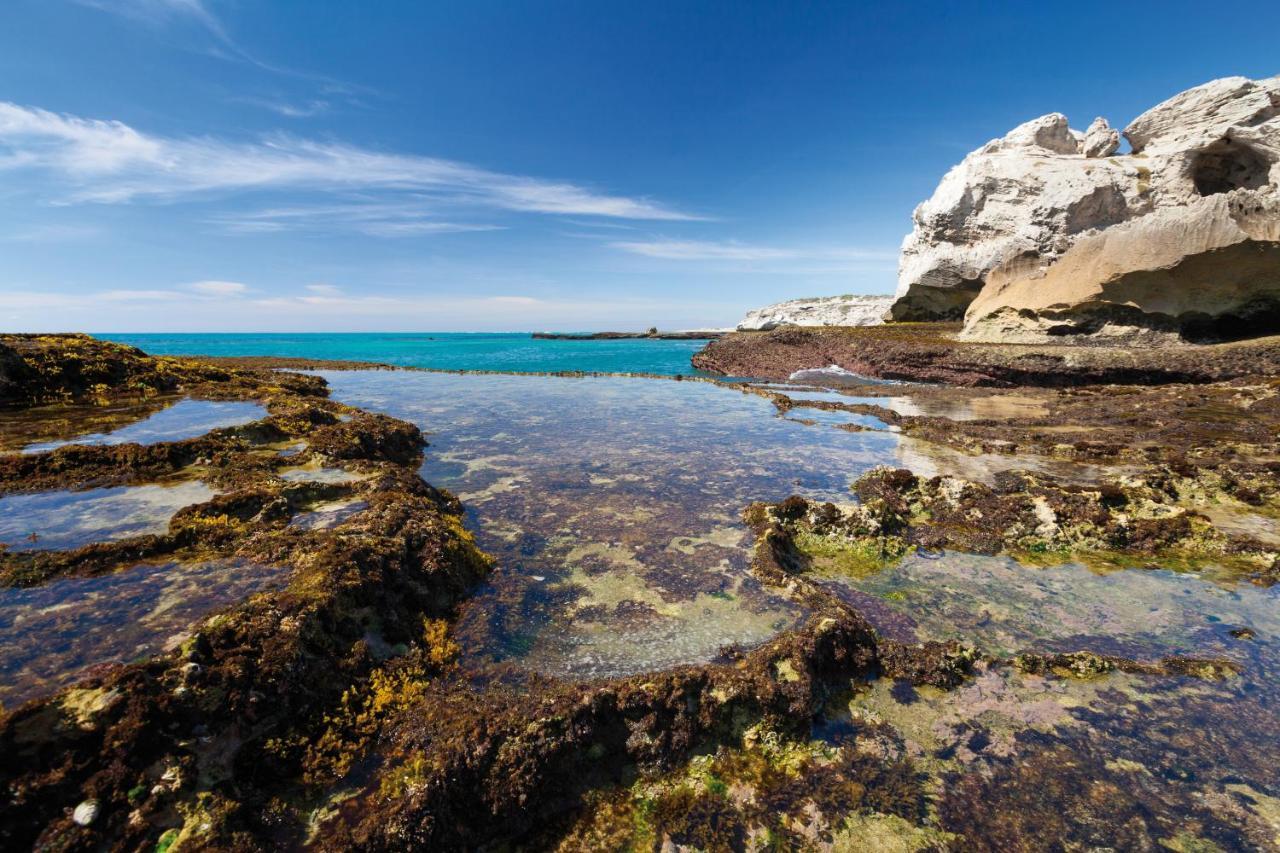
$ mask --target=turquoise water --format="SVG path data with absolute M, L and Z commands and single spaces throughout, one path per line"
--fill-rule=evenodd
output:
M 102 334 L 97 337 L 137 346 L 150 354 L 161 355 L 264 356 L 372 361 L 400 366 L 452 370 L 488 370 L 510 372 L 545 372 L 572 371 L 621 373 L 694 374 L 690 359 L 706 342 L 694 340 L 606 340 L 592 341 L 536 340 L 528 333 L 403 333 L 287 334 Z

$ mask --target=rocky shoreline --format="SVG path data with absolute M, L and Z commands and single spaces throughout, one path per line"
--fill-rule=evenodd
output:
M 964 420 L 870 406 L 898 429 L 971 452 L 1010 443 L 1013 452 L 1041 451 L 1050 426 L 1075 421 L 1098 441 L 1072 444 L 1074 453 L 1143 465 L 1144 478 L 1092 489 L 1067 486 L 1045 476 L 999 477 L 993 486 L 881 469 L 859 480 L 857 509 L 815 505 L 798 498 L 745 510 L 756 537 L 753 576 L 805 608 L 804 622 L 754 650 L 726 648 L 713 663 L 587 684 L 560 683 L 496 664 L 490 672 L 460 671 L 452 623 L 457 606 L 491 567 L 461 523 L 461 506 L 416 475 L 425 441 L 414 425 L 330 402 L 319 378 L 161 358 L 82 337 L 0 338 L 9 401 L 116 401 L 165 393 L 261 401 L 268 418 L 194 439 L 149 445 L 77 446 L 0 459 L 0 495 L 195 476 L 219 485 L 224 494 L 176 514 L 165 534 L 65 551 L 0 553 L 5 584 L 34 587 L 62 578 L 126 574 L 145 559 L 221 555 L 288 566 L 286 583 L 209 618 L 171 652 L 86 675 L 74 685 L 6 710 L 0 718 L 0 837 L 7 848 L 130 849 L 145 845 L 238 849 L 275 845 L 342 849 L 465 848 L 518 841 L 540 848 L 583 849 L 667 840 L 708 849 L 740 849 L 756 824 L 797 845 L 802 803 L 815 803 L 825 838 L 853 840 L 868 829 L 931 846 L 987 837 L 980 813 L 966 814 L 953 790 L 938 824 L 922 757 L 873 750 L 861 741 L 814 747 L 811 725 L 846 702 L 850 685 L 885 682 L 954 694 L 976 679 L 1042 678 L 1083 684 L 1110 674 L 1149 679 L 1231 680 L 1241 668 L 1231 660 L 1170 655 L 1154 660 L 1091 652 L 992 654 L 963 643 L 899 641 L 825 583 L 832 566 L 884 565 L 909 549 L 957 548 L 1058 560 L 1085 551 L 1138 562 L 1232 557 L 1261 584 L 1275 582 L 1276 545 L 1213 531 L 1213 524 L 1183 505 L 1211 498 L 1276 512 L 1276 388 L 1273 379 L 1197 386 L 1036 392 L 1044 414 Z M 319 500 L 359 499 L 364 507 L 333 529 L 298 529 L 289 521 Z M 344 468 L 360 476 L 351 482 L 289 482 L 280 472 L 308 464 Z M 725 796 L 718 786 L 737 786 L 780 801 L 764 812 Z M 747 388 L 774 397 L 779 409 L 842 408 L 847 404 L 793 399 L 784 392 Z M 697 755 L 715 755 L 715 781 L 687 781 Z M 1204 826 L 1218 837 L 1256 830 L 1248 817 Z M 809 793 L 797 797 L 788 762 L 809 768 Z M 865 730 L 868 737 L 891 737 L 892 718 Z M 938 403 L 957 403 L 963 389 L 936 389 Z M 970 524 L 976 513 L 1002 519 L 1002 527 Z M 1165 399 L 1185 405 L 1165 423 Z M 1145 799 L 1134 809 L 1173 809 Z M 872 824 L 842 824 L 848 814 Z
M 938 323 L 893 323 L 880 326 L 857 328 L 784 328 L 762 333 L 735 333 L 711 343 L 693 356 L 693 367 L 715 374 L 784 380 L 798 372 L 835 367 L 856 377 L 983 387 L 1060 387 L 1081 385 L 1189 383 L 1221 381 L 1254 374 L 1273 375 L 1280 369 L 1280 336 L 1214 345 L 1192 345 L 1137 349 L 1111 346 L 994 344 L 958 340 L 959 325 Z

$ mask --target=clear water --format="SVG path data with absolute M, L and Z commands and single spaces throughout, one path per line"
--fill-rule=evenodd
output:
M 298 514 L 290 522 L 291 527 L 304 530 L 312 530 L 331 529 L 338 526 L 350 518 L 368 508 L 368 502 L 356 499 L 343 499 L 319 504 L 304 512 Z
M 1245 583 L 1229 587 L 1194 574 L 1155 570 L 1094 571 L 1078 563 L 1044 568 L 1024 566 L 1009 558 L 949 553 L 935 560 L 912 554 L 896 565 L 865 578 L 838 582 L 880 602 L 874 605 L 864 597 L 851 597 L 851 602 L 863 609 L 881 631 L 905 641 L 961 640 L 996 656 L 1010 656 L 1026 650 L 1064 652 L 1084 650 L 1148 660 L 1173 655 L 1238 658 L 1249 647 L 1230 635 L 1232 629 L 1249 628 L 1262 637 L 1280 636 L 1280 588 L 1261 588 Z
M 341 468 L 324 466 L 317 463 L 310 463 L 306 465 L 282 469 L 278 475 L 287 482 L 301 483 L 305 482 L 331 484 L 346 484 L 356 482 L 363 479 L 362 475 Z
M 468 665 L 502 659 L 538 672 L 576 679 L 636 673 L 714 658 L 727 645 L 758 645 L 803 615 L 753 580 L 749 572 L 750 538 L 739 512 L 753 500 L 777 501 L 791 494 L 848 501 L 848 484 L 874 464 L 986 478 L 1003 467 L 1034 467 L 1079 480 L 1100 477 L 1101 469 L 1026 456 L 968 456 L 883 430 L 852 432 L 797 420 L 804 408 L 780 416 L 768 398 L 706 383 L 620 378 L 562 378 L 369 371 L 325 373 L 338 400 L 415 421 L 431 439 L 422 475 L 461 496 L 481 546 L 499 559 L 491 579 L 465 607 L 455 628 Z M 881 680 L 859 686 L 843 708 L 834 701 L 819 731 L 853 738 L 866 755 L 909 755 L 924 775 L 941 828 L 975 839 L 1052 839 L 1071 849 L 1270 849 L 1280 831 L 1280 620 L 1276 590 L 1226 585 L 1198 575 L 1136 570 L 1097 574 L 1077 564 L 1035 570 L 1002 558 L 949 554 L 935 561 L 914 555 L 866 579 L 828 581 L 889 635 L 906 641 L 957 638 L 1002 656 L 1026 649 L 1087 650 L 1151 659 L 1177 653 L 1228 657 L 1242 666 L 1241 675 L 1220 681 L 1115 674 L 1082 680 L 1035 677 L 1007 668 L 983 669 L 959 688 L 945 693 Z M 58 581 L 33 590 L 0 590 L 0 701 L 10 705 L 72 683 L 93 669 L 174 648 L 206 614 L 284 579 L 271 567 L 205 563 L 136 566 L 108 577 Z M 208 497 L 201 483 L 0 497 L 0 539 L 24 547 L 66 547 L 162 529 L 176 508 Z M 298 528 L 324 528 L 349 519 L 360 502 L 336 501 L 311 507 L 294 520 Z M 75 689 L 63 701 L 71 717 L 112 697 Z M 970 407 L 1026 407 L 1021 400 L 977 401 Z M 334 476 L 314 464 L 297 469 L 306 478 Z
M 29 494 L 17 494 L 0 497 L 0 541 L 11 551 L 72 549 L 96 542 L 113 541 L 139 535 L 164 533 L 172 516 L 183 507 L 208 501 L 215 493 L 201 481 L 189 481 L 173 484 L 100 488 L 77 492 L 63 490 Z
M 103 334 L 102 338 L 136 346 L 155 355 L 266 356 L 369 361 L 399 366 L 451 370 L 488 370 L 514 372 L 550 372 L 571 371 L 625 373 L 649 373 L 662 375 L 693 374 L 690 357 L 705 345 L 705 340 L 536 340 L 528 333 L 350 333 L 340 334 Z
M 267 417 L 268 411 L 259 404 L 247 402 L 194 400 L 185 399 L 133 423 L 107 432 L 91 433 L 60 440 L 34 443 L 23 448 L 23 453 L 40 453 L 71 444 L 93 445 L 142 444 L 176 441 L 197 437 L 217 429 L 245 424 Z M 47 409 L 43 412 L 52 415 Z
M 415 421 L 430 434 L 425 479 L 459 493 L 481 546 L 499 558 L 492 580 L 466 607 L 457 626 L 466 662 L 504 659 L 539 672 L 580 679 L 645 671 L 712 658 L 725 643 L 760 643 L 801 615 L 752 582 L 747 568 L 749 537 L 737 514 L 751 500 L 776 501 L 793 492 L 820 499 L 848 500 L 847 485 L 871 465 L 928 462 L 946 473 L 955 458 L 889 431 L 851 432 L 780 417 L 768 399 L 709 384 L 614 378 L 467 377 L 384 373 L 327 373 L 337 399 Z M 1275 590 L 1216 584 L 1195 575 L 1137 569 L 1099 576 L 1076 564 L 1036 570 L 999 558 L 951 555 L 937 561 L 913 557 L 855 584 L 830 581 L 886 633 L 906 641 L 958 638 L 1000 655 L 1026 649 L 1097 651 L 1150 659 L 1178 653 L 1229 657 L 1243 667 L 1242 675 L 1220 681 L 1118 674 L 1083 680 L 1034 677 L 1008 668 L 984 669 L 955 691 L 943 692 L 880 680 L 857 689 L 844 710 L 834 702 L 819 731 L 845 732 L 868 756 L 910 755 L 925 776 L 943 828 L 972 839 L 1007 839 L 1009 850 L 1035 839 L 1069 839 L 1069 849 L 1268 849 L 1280 828 L 1280 664 Z M 982 470 L 1043 460 L 967 457 Z M 814 820 L 806 801 L 775 803 Z M 1231 628 L 1254 630 L 1249 640 L 1230 635 Z
M 422 472 L 428 482 L 454 491 L 463 500 L 482 547 L 500 560 L 491 585 L 472 600 L 462 621 L 463 649 L 483 659 L 512 659 L 543 673 L 582 678 L 626 674 L 710 659 L 726 645 L 756 645 L 792 624 L 800 614 L 789 604 L 761 587 L 749 574 L 750 536 L 739 515 L 752 500 L 780 500 L 794 493 L 847 501 L 850 482 L 875 463 L 893 455 L 893 435 L 820 429 L 780 417 L 768 399 L 711 384 L 623 378 L 565 378 L 373 372 L 324 373 L 337 400 L 414 421 L 425 430 L 431 443 Z
M 105 577 L 64 579 L 31 589 L 0 589 L 0 703 L 10 708 L 35 696 L 48 694 L 89 674 L 94 668 L 145 658 L 175 647 L 188 637 L 192 625 L 204 616 L 284 581 L 285 569 L 245 562 L 225 561 L 145 563 Z

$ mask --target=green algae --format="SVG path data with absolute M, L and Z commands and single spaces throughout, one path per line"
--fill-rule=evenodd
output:
M 671 845 L 693 847 L 700 850 L 877 849 L 887 851 L 929 849 L 949 836 L 922 821 L 925 804 L 909 762 L 878 762 L 851 747 L 814 740 L 794 740 L 764 726 L 747 728 L 738 746 L 696 756 L 675 772 L 639 779 L 630 786 L 592 796 L 582 817 L 559 839 L 558 850 L 615 849 L 657 849 Z M 849 847 L 860 838 L 881 847 Z

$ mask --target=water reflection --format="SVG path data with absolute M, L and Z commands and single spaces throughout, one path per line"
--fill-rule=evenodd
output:
M 216 429 L 245 424 L 267 417 L 267 410 L 256 402 L 216 401 L 184 399 L 145 417 L 141 420 L 106 432 L 82 433 L 83 425 L 77 425 L 75 414 L 84 412 L 82 406 L 69 413 L 55 409 L 38 409 L 21 416 L 47 427 L 50 422 L 60 423 L 65 430 L 81 430 L 64 439 L 29 444 L 22 449 L 23 453 L 40 453 L 71 444 L 89 445 L 148 444 L 183 440 L 200 436 Z
M 91 543 L 112 541 L 140 535 L 164 533 L 172 516 L 183 507 L 208 501 L 215 493 L 199 480 L 172 484 L 100 488 L 80 492 L 60 491 L 0 496 L 0 541 L 11 551 L 75 549 Z
M 305 482 L 341 485 L 356 482 L 365 478 L 364 476 L 341 468 L 325 466 L 317 462 L 313 462 L 306 465 L 282 469 L 279 475 L 285 481 L 298 483 Z
M 1100 472 L 1060 460 L 968 457 L 888 433 L 819 429 L 779 417 L 767 399 L 705 384 L 632 380 L 379 374 L 328 374 L 338 399 L 414 420 L 431 434 L 424 477 L 459 493 L 483 547 L 500 557 L 501 569 L 460 621 L 462 648 L 481 658 L 509 656 L 541 671 L 580 677 L 640 671 L 710 657 L 723 642 L 760 642 L 798 615 L 752 583 L 747 566 L 747 535 L 736 516 L 745 503 L 800 493 L 819 500 L 848 500 L 848 483 L 876 462 L 953 472 L 959 462 L 976 462 L 975 476 L 1007 467 L 1041 467 L 1069 477 L 1095 478 Z M 908 756 L 927 777 L 933 805 L 920 818 L 960 839 L 991 842 L 991 849 L 1035 849 L 1060 842 L 1065 849 L 1263 849 L 1275 845 L 1280 765 L 1276 590 L 1222 586 L 1195 575 L 1135 569 L 1102 576 L 1077 565 L 1035 570 L 1005 559 L 950 554 L 934 561 L 913 555 L 885 572 L 837 587 L 886 634 L 906 641 L 957 638 L 999 655 L 1030 649 L 1103 652 L 1150 659 L 1179 653 L 1233 658 L 1243 674 L 1220 682 L 1117 674 L 1082 680 L 1035 677 L 1004 668 L 985 669 L 950 693 L 886 681 L 858 684 L 845 708 L 833 701 L 819 733 L 840 732 L 868 762 Z M 814 800 L 778 798 L 769 808 L 801 810 L 810 826 Z M 747 801 L 718 796 L 705 802 L 733 810 Z
M 961 640 L 994 655 L 1011 655 L 1023 650 L 1054 651 L 1086 650 L 1149 660 L 1176 654 L 1216 657 L 1238 657 L 1258 645 L 1243 644 L 1229 632 L 1248 627 L 1264 644 L 1280 634 L 1280 588 L 1263 589 L 1246 583 L 1229 587 L 1192 574 L 1158 570 L 1126 570 L 1100 573 L 1075 563 L 1046 568 L 1023 566 L 1010 558 L 951 553 L 935 560 L 911 554 L 894 566 L 864 578 L 838 581 L 865 595 L 874 596 L 882 604 L 863 609 L 884 631 L 900 635 L 906 627 L 908 640 Z
M 37 695 L 46 695 L 83 677 L 95 667 L 148 657 L 177 646 L 188 636 L 192 625 L 209 613 L 283 582 L 285 569 L 239 561 L 145 563 L 105 577 L 63 579 L 32 589 L 0 589 L 0 703 L 10 708 Z
M 318 504 L 307 511 L 298 514 L 290 522 L 291 527 L 306 530 L 331 529 L 341 524 L 351 517 L 368 508 L 369 504 L 365 501 L 356 499 L 345 499 Z
M 464 502 L 482 547 L 500 559 L 492 584 L 469 605 L 462 621 L 463 649 L 481 658 L 514 658 L 542 672 L 579 677 L 625 674 L 709 659 L 726 645 L 757 645 L 800 616 L 791 605 L 758 585 L 749 575 L 749 536 L 738 515 L 751 500 L 780 500 L 793 493 L 847 501 L 849 484 L 864 470 L 890 457 L 896 440 L 891 434 L 817 429 L 778 416 L 769 399 L 708 384 L 655 380 L 344 372 L 325 374 L 337 400 L 415 421 L 428 432 L 431 444 L 422 474 L 430 483 L 453 490 Z

